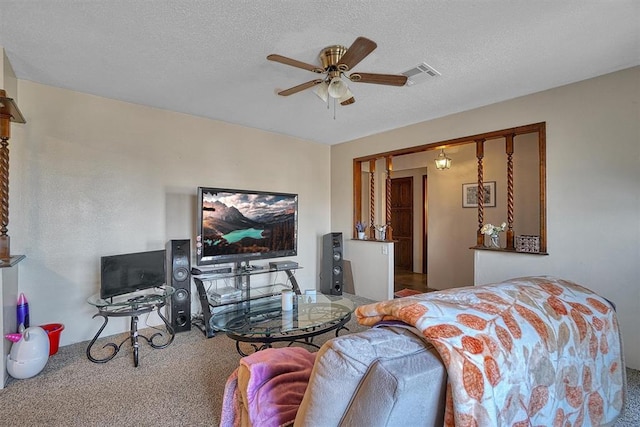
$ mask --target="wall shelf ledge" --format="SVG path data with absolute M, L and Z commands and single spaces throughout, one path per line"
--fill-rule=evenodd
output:
M 473 246 L 468 249 L 477 250 L 501 252 L 503 252 L 516 254 L 529 255 L 549 255 L 548 252 L 523 252 L 517 251 L 514 249 L 500 248 L 496 248 L 481 246 Z
M 15 255 L 13 256 L 12 256 L 7 259 L 0 259 L 0 268 L 12 267 L 19 263 L 21 261 L 27 257 L 24 255 Z

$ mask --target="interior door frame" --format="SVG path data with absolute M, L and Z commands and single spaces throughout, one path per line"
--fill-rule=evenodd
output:
M 422 258 L 422 274 L 427 274 L 428 258 L 428 175 L 424 174 L 422 178 L 422 223 L 423 227 L 422 240 L 423 251 Z

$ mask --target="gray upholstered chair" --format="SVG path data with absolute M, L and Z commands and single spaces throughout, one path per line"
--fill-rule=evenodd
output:
M 318 351 L 309 377 L 307 387 L 294 419 L 279 419 L 275 424 L 281 423 L 298 426 L 367 426 L 382 425 L 439 426 L 443 425 L 446 382 L 446 372 L 436 351 L 418 336 L 403 327 L 390 326 L 372 329 L 331 339 Z M 252 373 L 241 363 L 237 377 L 237 417 L 243 426 L 253 425 L 247 406 L 247 386 Z M 231 424 L 231 420 L 223 415 L 222 425 Z M 270 398 L 285 397 L 281 394 Z M 259 424 L 265 424 L 264 418 Z M 279 404 L 273 401 L 268 404 Z

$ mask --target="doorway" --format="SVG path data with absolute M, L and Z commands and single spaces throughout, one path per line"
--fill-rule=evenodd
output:
M 428 292 L 427 280 L 427 174 L 419 176 L 392 178 L 391 183 L 391 224 L 393 228 L 394 252 L 394 292 L 408 289 L 423 292 Z M 414 177 L 417 185 L 414 187 Z M 421 178 L 421 182 L 416 182 Z
M 413 177 L 405 177 L 391 179 L 391 226 L 393 231 L 394 247 L 394 268 L 396 272 L 413 272 L 413 183 Z

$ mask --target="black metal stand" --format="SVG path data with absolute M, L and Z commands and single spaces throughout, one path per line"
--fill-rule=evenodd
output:
M 133 300 L 129 306 L 115 308 L 107 306 L 102 307 L 98 307 L 98 313 L 92 317 L 102 316 L 104 320 L 102 325 L 86 349 L 87 358 L 94 363 L 105 363 L 115 357 L 124 343 L 130 341 L 133 351 L 134 366 L 138 368 L 139 362 L 139 348 L 138 337 L 144 338 L 150 346 L 155 349 L 161 349 L 166 347 L 171 344 L 175 336 L 175 332 L 165 316 L 162 315 L 160 309 L 166 305 L 166 299 L 150 303 L 141 303 Z M 91 349 L 108 323 L 109 317 L 131 317 L 129 336 L 118 344 L 112 343 L 105 344 L 102 348 L 111 347 L 112 353 L 106 357 L 102 358 L 96 358 L 91 355 Z M 149 337 L 139 334 L 137 327 L 139 315 L 153 311 L 157 310 L 159 316 L 163 321 L 169 337 L 165 343 L 158 344 L 154 342 L 154 338 L 165 335 L 158 331 Z
M 204 335 L 208 338 L 215 336 L 215 331 L 211 328 L 210 321 L 212 315 L 207 294 L 202 281 L 198 278 L 194 276 L 194 280 L 201 304 L 202 312 L 203 313 L 202 326 L 198 323 L 194 324 L 204 333 Z

